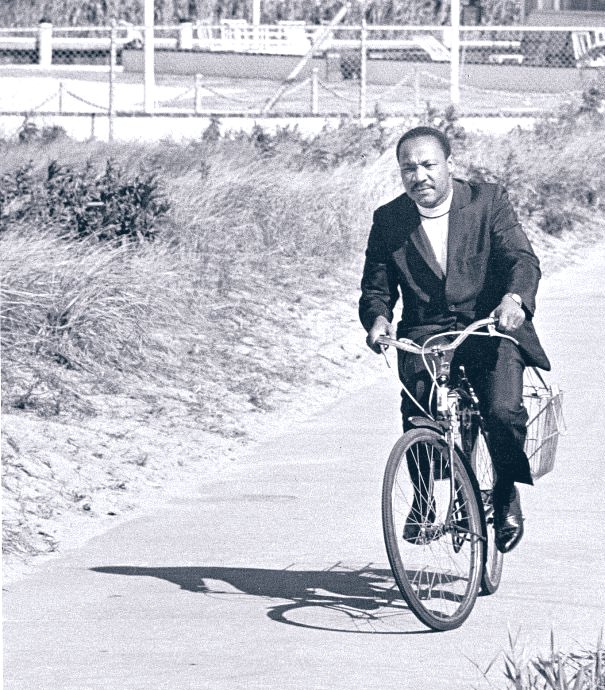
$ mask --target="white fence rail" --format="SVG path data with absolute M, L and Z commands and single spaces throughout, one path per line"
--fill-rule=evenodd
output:
M 219 24 L 184 22 L 177 26 L 159 26 L 155 28 L 154 47 L 158 50 L 181 50 L 303 56 L 309 51 L 322 27 L 308 26 L 301 22 L 279 22 L 274 25 L 252 25 L 243 20 L 225 20 Z M 144 28 L 124 23 L 113 27 L 56 27 L 43 22 L 36 28 L 0 28 L 0 59 L 3 64 L 10 64 L 10 55 L 37 53 L 38 63 L 48 66 L 58 54 L 80 54 L 84 64 L 86 54 L 110 50 L 112 32 L 117 49 L 125 47 L 141 48 L 144 40 Z M 461 48 L 483 51 L 491 50 L 496 62 L 512 48 L 516 49 L 514 61 L 523 62 L 522 36 L 538 45 L 543 37 L 569 34 L 573 48 L 573 57 L 578 65 L 601 66 L 605 64 L 605 27 L 485 26 L 462 26 Z M 367 33 L 366 49 L 377 51 L 402 50 L 415 50 L 424 52 L 431 61 L 450 62 L 451 26 L 365 26 Z M 338 27 L 350 35 L 341 39 L 333 30 L 316 48 L 321 51 L 359 48 L 363 26 Z M 499 39 L 500 34 L 514 35 L 513 39 L 509 38 Z M 405 38 L 392 35 L 408 33 Z M 14 64 L 22 64 L 23 60 L 16 59 Z M 376 34 L 389 35 L 374 38 Z

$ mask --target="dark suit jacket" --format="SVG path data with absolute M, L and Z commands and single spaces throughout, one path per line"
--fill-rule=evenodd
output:
M 391 321 L 395 304 L 401 294 L 403 302 L 403 315 L 398 327 L 398 336 L 420 341 L 429 334 L 453 328 L 458 329 L 477 319 L 487 317 L 507 292 L 520 294 L 527 319 L 515 335 L 527 365 L 549 370 L 550 363 L 539 342 L 532 321 L 538 284 L 541 274 L 538 261 L 509 201 L 506 191 L 499 185 L 486 183 L 476 184 L 454 179 L 454 190 L 449 219 L 447 270 L 444 277 L 424 230 L 415 204 L 405 193 L 376 210 L 368 242 L 359 309 L 361 321 L 366 330 L 370 329 L 379 314 Z

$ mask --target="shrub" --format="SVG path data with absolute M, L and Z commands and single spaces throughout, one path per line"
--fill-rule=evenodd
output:
M 584 89 L 581 96 L 581 102 L 577 112 L 581 115 L 586 114 L 602 120 L 605 116 L 605 70 L 600 70 L 597 76 L 592 78 L 588 83 Z
M 58 139 L 65 138 L 67 135 L 65 129 L 58 125 L 45 126 L 41 129 L 33 122 L 26 118 L 17 133 L 17 138 L 20 144 L 30 144 L 36 141 L 47 144 Z
M 3 256 L 4 404 L 47 414 L 60 414 L 69 409 L 82 409 L 82 403 L 68 391 L 82 387 L 70 385 L 70 377 L 79 376 L 101 390 L 122 390 L 133 377 L 160 381 L 194 395 L 201 427 L 226 434 L 237 433 L 230 414 L 244 400 L 257 409 L 269 408 L 271 394 L 280 381 L 305 380 L 301 360 L 277 344 L 284 339 L 282 318 L 303 294 L 306 300 L 334 289 L 326 274 L 334 275 L 359 247 L 369 215 L 359 191 L 361 167 L 345 165 L 324 172 L 314 167 L 292 168 L 292 146 L 300 155 L 301 139 L 296 131 L 279 131 L 270 136 L 271 153 L 262 154 L 257 145 L 259 130 L 251 134 L 180 146 L 165 141 L 156 146 L 126 146 L 102 173 L 97 170 L 109 147 L 89 148 L 89 161 L 83 168 L 51 160 L 36 167 L 21 162 L 4 181 Z M 133 180 L 145 180 L 149 170 L 164 170 L 161 195 L 171 203 L 160 218 L 162 231 L 153 243 L 75 241 L 85 237 L 119 237 L 108 214 L 128 220 L 120 204 L 131 204 Z M 261 332 L 271 352 L 266 366 L 224 344 L 234 334 L 257 338 Z M 153 205 L 137 198 L 136 207 L 141 215 Z M 18 196 L 23 205 L 19 219 L 12 200 Z M 106 207 L 86 209 L 91 201 L 104 202 Z M 302 328 L 286 318 L 287 329 Z M 22 149 L 36 158 L 38 150 Z M 149 216 L 158 221 L 157 207 Z
M 0 232 L 16 224 L 25 224 L 52 229 L 62 236 L 93 237 L 98 240 L 135 239 L 150 239 L 156 234 L 158 221 L 165 217 L 170 207 L 161 190 L 155 173 L 140 173 L 129 179 L 112 160 L 108 160 L 102 175 L 97 175 L 90 160 L 82 169 L 77 170 L 53 160 L 46 166 L 45 177 L 35 174 L 32 161 L 20 166 L 12 173 L 7 173 L 0 178 Z
M 300 156 L 292 163 L 301 168 L 309 167 L 325 170 L 338 166 L 345 162 L 357 165 L 365 165 L 388 148 L 390 141 L 390 137 L 381 120 L 366 126 L 362 126 L 357 122 L 343 118 L 337 128 L 324 127 L 318 135 L 302 142 Z
M 207 129 L 203 132 L 202 137 L 202 141 L 210 143 L 217 141 L 221 138 L 220 126 L 220 122 L 217 117 L 213 116 Z
M 448 106 L 444 111 L 440 111 L 428 102 L 425 105 L 425 110 L 421 115 L 418 124 L 435 127 L 445 133 L 451 142 L 453 151 L 457 151 L 459 147 L 466 139 L 466 132 L 459 122 L 459 117 L 457 111 L 453 105 Z

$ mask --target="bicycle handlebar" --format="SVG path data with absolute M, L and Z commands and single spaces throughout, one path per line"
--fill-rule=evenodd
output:
M 499 337 L 510 340 L 518 345 L 518 341 L 511 336 L 497 332 L 494 327 L 497 321 L 494 317 L 488 317 L 474 322 L 461 331 L 451 331 L 436 334 L 428 338 L 424 345 L 419 345 L 413 341 L 407 338 L 395 339 L 385 336 L 379 336 L 377 342 L 382 345 L 395 347 L 397 349 L 415 354 L 422 355 L 429 350 L 444 352 L 453 350 L 460 346 L 470 335 L 476 335 L 492 337 Z M 432 340 L 449 335 L 454 335 L 458 336 L 450 344 L 442 344 L 436 345 L 431 348 L 427 347 Z M 488 333 L 476 333 L 482 327 L 487 327 Z

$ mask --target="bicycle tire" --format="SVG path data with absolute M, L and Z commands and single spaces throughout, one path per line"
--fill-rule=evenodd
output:
M 481 595 L 490 595 L 496 592 L 500 585 L 503 568 L 503 555 L 496 547 L 493 514 L 493 504 L 492 500 L 494 483 L 496 477 L 490 451 L 484 434 L 481 427 L 477 427 L 476 433 L 471 454 L 471 466 L 474 471 L 483 505 L 484 524 L 484 534 L 486 539 L 485 556 L 481 585 Z
M 484 546 L 481 508 L 478 503 L 476 486 L 465 461 L 457 451 L 454 455 L 455 504 L 452 500 L 448 450 L 442 435 L 430 429 L 415 429 L 405 433 L 393 447 L 385 469 L 382 499 L 383 528 L 386 548 L 394 578 L 406 603 L 419 620 L 433 630 L 442 631 L 458 628 L 471 613 L 480 589 L 484 560 Z M 455 508 L 450 515 L 450 504 Z

